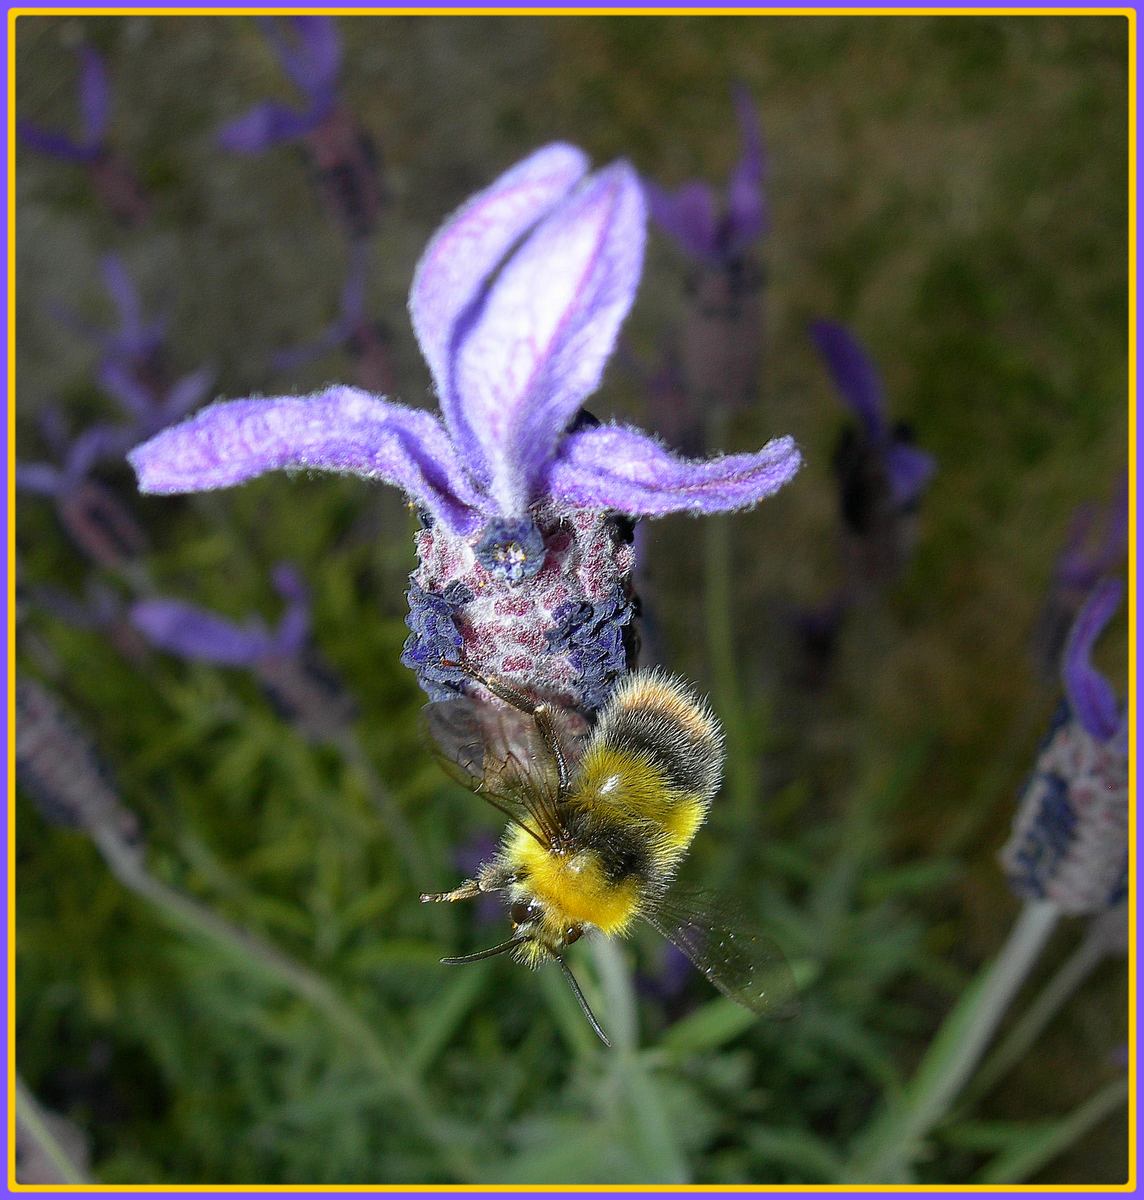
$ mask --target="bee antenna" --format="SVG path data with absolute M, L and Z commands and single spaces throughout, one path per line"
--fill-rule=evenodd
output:
M 446 957 L 439 961 L 445 965 L 461 965 L 479 961 L 505 953 L 514 948 L 522 939 L 518 937 L 514 937 L 496 946 L 467 955 Z
M 569 984 L 581 1008 L 595 1032 L 606 1047 L 611 1048 L 611 1043 L 591 1009 L 578 983 L 563 957 L 553 955 Z

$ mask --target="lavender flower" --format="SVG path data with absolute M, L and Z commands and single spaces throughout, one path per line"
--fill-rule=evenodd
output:
M 99 54 L 88 46 L 78 51 L 80 62 L 79 102 L 81 133 L 78 138 L 21 119 L 17 121 L 17 132 L 24 145 L 48 156 L 85 167 L 97 194 L 116 219 L 129 226 L 140 225 L 149 216 L 149 205 L 135 176 L 111 147 L 107 137 L 111 107 L 110 89 L 105 65 Z
M 1089 504 L 1082 505 L 1074 514 L 1064 546 L 1055 563 L 1047 597 L 1034 632 L 1034 654 L 1041 673 L 1046 676 L 1054 676 L 1070 628 L 1082 604 L 1101 577 L 1118 569 L 1126 558 L 1128 546 L 1128 476 L 1125 470 L 1118 478 L 1111 501 L 1103 508 Z
M 1097 914 L 1120 903 L 1127 894 L 1128 846 L 1128 717 L 1108 680 L 1093 667 L 1090 658 L 1092 646 L 1119 607 L 1124 587 L 1118 580 L 1106 579 L 1098 584 L 1076 618 L 1067 643 L 1061 669 L 1066 697 L 1041 748 L 1030 780 L 1026 785 L 1011 837 L 1000 856 L 1012 889 L 1021 897 L 1052 900 L 1066 915 Z
M 867 583 L 893 579 L 907 559 L 916 538 L 916 523 L 912 518 L 937 468 L 933 457 L 915 446 L 908 426 L 899 422 L 891 427 L 886 416 L 884 390 L 875 364 L 844 327 L 827 321 L 815 321 L 809 329 L 841 396 L 857 421 L 845 429 L 833 461 L 840 488 L 841 513 L 850 538 L 856 574 Z
M 120 802 L 110 782 L 108 772 L 75 719 L 65 711 L 48 690 L 32 679 L 19 679 L 16 686 L 16 779 L 47 821 L 59 825 L 84 828 L 95 837 L 102 833 L 136 843 L 139 833 L 137 820 Z
M 452 665 L 460 648 L 476 667 L 576 702 L 586 693 L 597 697 L 625 667 L 623 630 L 634 614 L 623 595 L 633 560 L 630 518 L 677 512 L 707 513 L 744 508 L 773 493 L 795 474 L 801 459 L 790 437 L 773 440 L 759 452 L 695 461 L 679 458 L 637 429 L 579 418 L 580 404 L 598 385 L 638 285 L 643 256 L 645 212 L 642 192 L 632 168 L 621 161 L 591 176 L 584 155 L 572 146 L 554 144 L 535 152 L 461 207 L 433 237 L 417 268 L 409 301 L 414 328 L 436 384 L 442 418 L 346 387 L 333 387 L 312 396 L 241 400 L 213 406 L 131 452 L 144 491 L 170 493 L 230 486 L 274 468 L 303 467 L 351 473 L 399 485 L 422 513 L 405 659 L 434 697 L 459 687 L 461 676 Z
M 190 660 L 250 669 L 282 715 L 315 741 L 334 740 L 355 717 L 355 707 L 342 686 L 308 644 L 310 625 L 310 601 L 307 588 L 296 570 L 288 564 L 280 564 L 273 573 L 273 586 L 288 604 L 277 629 L 270 631 L 260 620 L 252 618 L 240 625 L 200 607 L 174 599 L 156 598 L 137 601 L 130 610 L 130 622 L 155 646 Z
M 273 364 L 276 370 L 289 371 L 339 348 L 343 348 L 354 362 L 358 384 L 366 390 L 384 393 L 393 390 L 393 377 L 387 335 L 380 323 L 370 319 L 366 310 L 366 285 L 367 247 L 364 242 L 357 242 L 351 248 L 350 264 L 341 297 L 339 317 L 311 343 L 277 354 Z
M 122 259 L 110 253 L 101 261 L 101 272 L 107 293 L 117 313 L 118 325 L 108 328 L 95 327 L 65 305 L 56 305 L 52 313 L 72 333 L 93 344 L 99 353 L 101 373 L 112 370 L 129 376 L 134 386 L 156 395 L 165 392 L 169 385 L 165 342 L 167 330 L 166 317 L 146 318 L 138 291 Z
M 32 585 L 26 589 L 24 595 L 29 604 L 58 620 L 79 629 L 101 633 L 117 651 L 134 664 L 142 663 L 148 655 L 148 646 L 128 619 L 126 605 L 120 592 L 95 579 L 88 579 L 81 598 L 50 585 Z
M 732 95 L 742 142 L 741 156 L 731 174 L 722 205 L 710 185 L 694 180 L 671 192 L 650 181 L 643 182 L 651 217 L 693 264 L 687 283 L 688 305 L 681 341 L 685 387 L 701 413 L 713 406 L 747 406 L 758 400 L 762 337 L 762 273 L 754 248 L 766 229 L 767 215 L 764 187 L 765 163 L 761 132 L 752 96 L 741 84 Z
M 300 140 L 308 154 L 324 204 L 354 236 L 365 237 L 374 229 L 382 198 L 378 182 L 377 153 L 371 141 L 339 99 L 337 89 L 341 58 L 341 46 L 335 22 L 325 15 L 284 18 L 259 17 L 259 24 L 290 80 L 304 95 L 308 104 L 299 110 L 271 101 L 260 103 L 226 125 L 218 135 L 223 147 L 237 153 L 254 154 L 283 143 Z
M 73 440 L 68 437 L 61 414 L 50 407 L 41 416 L 41 430 L 59 458 L 59 465 L 43 461 L 16 463 L 15 484 L 19 491 L 52 498 L 61 523 L 79 547 L 97 564 L 112 570 L 119 570 L 139 559 L 146 549 L 144 534 L 132 515 L 109 488 L 89 476 L 98 462 L 121 458 L 132 437 L 131 429 L 100 424 L 90 427 Z

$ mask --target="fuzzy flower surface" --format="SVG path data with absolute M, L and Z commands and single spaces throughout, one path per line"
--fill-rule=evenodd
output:
M 1065 647 L 1061 672 L 1066 697 L 1040 750 L 1031 778 L 1025 787 L 1011 837 L 1000 856 L 1012 889 L 1021 897 L 1051 900 L 1069 915 L 1095 915 L 1122 902 L 1127 893 L 1129 810 L 1128 711 L 1118 700 L 1110 681 L 1091 664 L 1092 647 L 1120 606 L 1124 586 L 1113 578 L 1100 581 L 1076 618 Z
M 422 514 L 405 660 L 432 696 L 458 686 L 462 677 L 446 665 L 460 650 L 485 671 L 535 684 L 538 674 L 555 692 L 578 700 L 586 688 L 601 690 L 627 666 L 623 630 L 631 621 L 631 518 L 676 512 L 709 513 L 745 508 L 772 494 L 797 472 L 801 456 L 790 437 L 774 439 L 758 452 L 699 461 L 680 458 L 643 431 L 582 416 L 581 405 L 597 387 L 636 292 L 642 267 L 646 218 L 642 188 L 631 166 L 621 161 L 593 174 L 582 151 L 559 142 L 540 149 L 461 206 L 430 241 L 415 272 L 409 303 L 414 329 L 436 386 L 440 417 L 350 387 L 333 387 L 308 397 L 253 398 L 215 405 L 138 447 L 129 455 L 145 492 L 174 493 L 230 486 L 275 468 L 307 468 L 350 473 L 397 485 Z

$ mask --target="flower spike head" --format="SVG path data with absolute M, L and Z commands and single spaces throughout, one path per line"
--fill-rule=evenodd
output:
M 422 515 L 405 658 L 432 696 L 461 686 L 457 649 L 484 672 L 528 683 L 543 674 L 553 690 L 595 707 L 631 658 L 633 606 L 627 583 L 633 560 L 630 517 L 685 511 L 698 514 L 748 507 L 781 487 L 798 470 L 800 456 L 790 438 L 776 439 L 759 452 L 701 461 L 680 458 L 637 429 L 601 424 L 580 408 L 599 383 L 635 294 L 642 265 L 645 217 L 642 191 L 632 169 L 622 161 L 591 175 L 582 152 L 556 143 L 534 153 L 461 207 L 431 240 L 415 272 L 410 299 L 411 319 L 439 395 L 441 418 L 347 387 L 333 387 L 309 397 L 277 397 L 216 404 L 134 449 L 129 456 L 145 492 L 173 493 L 231 486 L 269 470 L 291 467 L 349 472 L 401 486 Z
M 1000 857 L 1013 891 L 1026 898 L 1051 899 L 1067 914 L 1094 915 L 1119 904 L 1126 896 L 1128 860 L 1128 766 L 1127 715 L 1121 712 L 1111 685 L 1093 669 L 1088 657 L 1093 644 L 1119 606 L 1123 589 L 1118 580 L 1106 579 L 1099 584 L 1078 615 L 1068 639 L 1062 670 L 1067 698 L 1041 748 L 1031 778 L 1026 784 L 1011 836 Z

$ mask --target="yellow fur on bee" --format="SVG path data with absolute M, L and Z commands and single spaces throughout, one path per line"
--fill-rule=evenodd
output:
M 598 857 L 592 849 L 582 849 L 569 853 L 560 853 L 541 846 L 521 829 L 514 833 L 511 856 L 516 867 L 527 875 L 527 890 L 547 909 L 547 918 L 557 935 L 575 924 L 590 924 L 610 935 L 623 933 L 636 916 L 639 899 L 639 882 L 633 879 L 617 884 L 609 882 L 602 874 Z

